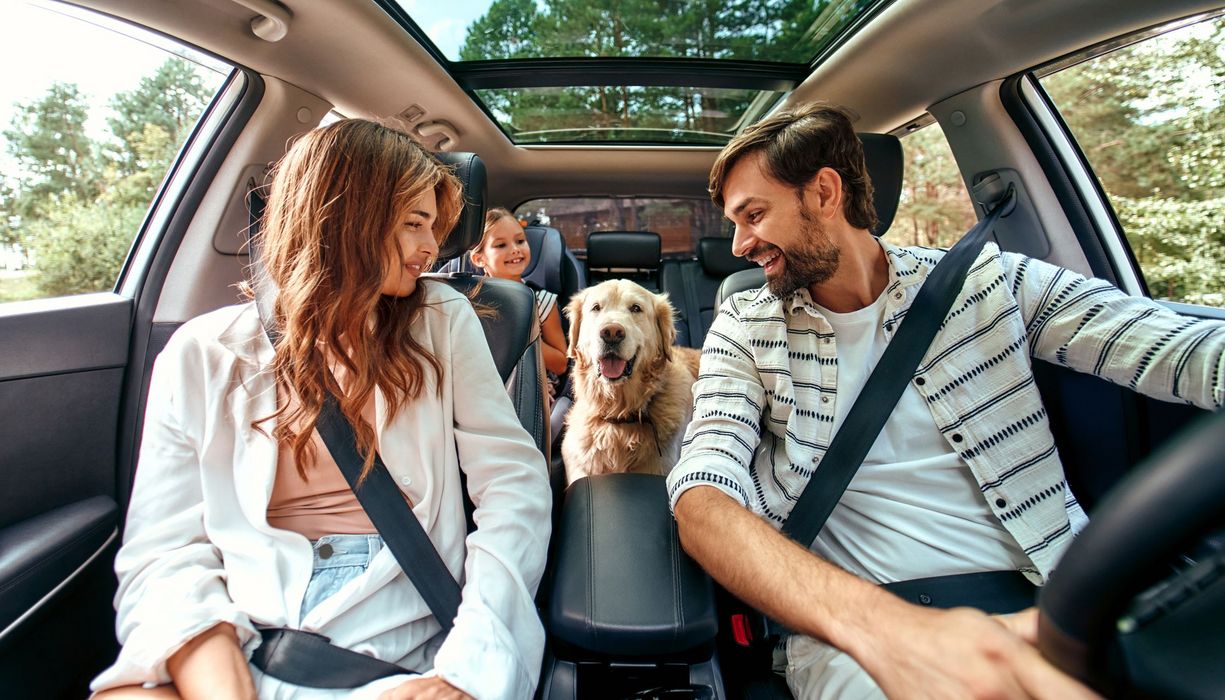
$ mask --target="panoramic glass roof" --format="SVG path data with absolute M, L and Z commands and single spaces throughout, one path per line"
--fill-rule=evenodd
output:
M 492 0 L 380 0 L 418 40 L 434 51 L 456 79 L 516 143 L 624 142 L 722 144 L 763 114 L 807 75 L 810 64 L 882 0 Z
M 783 96 L 784 92 L 735 89 L 619 85 L 599 86 L 479 89 L 475 93 L 515 143 L 622 142 L 648 142 L 723 145 L 744 125 L 753 121 Z

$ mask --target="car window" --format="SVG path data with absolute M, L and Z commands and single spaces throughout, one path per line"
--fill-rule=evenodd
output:
M 1225 308 L 1225 229 L 1220 214 L 1225 204 L 1225 19 L 1219 18 L 1173 29 L 1049 74 L 1039 79 L 1102 185 L 1153 297 L 1172 301 Z
M 608 230 L 644 230 L 660 233 L 662 252 L 665 256 L 690 256 L 695 252 L 697 241 L 703 237 L 730 237 L 731 230 L 722 213 L 709 199 L 687 198 L 605 197 L 597 198 L 564 197 L 531 200 L 519 206 L 514 212 L 521 221 L 536 222 L 558 229 L 563 235 L 569 248 L 577 253 L 585 251 L 587 233 Z
M 936 122 L 904 135 L 900 140 L 903 150 L 904 168 L 901 194 L 897 213 L 885 239 L 895 245 L 914 245 L 941 248 L 951 247 L 975 224 L 977 218 L 955 160 L 941 128 Z
M 0 63 L 9 67 L 0 86 L 0 302 L 53 297 L 112 290 L 134 238 L 161 183 L 202 113 L 223 83 L 230 67 L 174 44 L 157 35 L 75 9 L 41 4 L 7 3 L 0 5 Z

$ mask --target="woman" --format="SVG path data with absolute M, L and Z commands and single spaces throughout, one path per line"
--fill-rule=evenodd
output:
M 543 458 L 518 423 L 468 299 L 442 284 L 421 279 L 461 209 L 460 183 L 406 134 L 363 120 L 344 120 L 304 135 L 275 168 L 261 245 L 269 279 L 280 289 L 273 312 L 281 335 L 274 349 L 253 303 L 222 309 L 188 322 L 173 336 L 155 365 L 146 413 L 145 430 L 123 546 L 117 557 L 119 659 L 93 682 L 98 697 L 251 697 L 530 698 L 538 676 L 544 637 L 533 603 L 548 543 L 550 495 Z M 463 591 L 454 627 L 446 636 L 363 512 L 315 429 L 325 391 L 335 391 L 369 469 L 376 450 Z M 388 677 L 349 691 L 294 687 L 247 664 L 265 627 L 285 627 L 323 634 L 334 644 L 423 673 Z M 467 535 L 459 469 L 464 470 L 479 529 Z

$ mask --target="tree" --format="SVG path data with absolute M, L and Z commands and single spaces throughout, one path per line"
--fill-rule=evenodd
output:
M 208 103 L 210 95 L 194 65 L 183 59 L 173 57 L 167 59 L 152 75 L 142 78 L 135 89 L 117 94 L 110 102 L 116 116 L 108 118 L 109 126 L 122 145 L 114 159 L 122 175 L 129 175 L 143 170 L 156 169 L 164 173 L 174 156 Z M 153 134 L 161 148 L 152 146 L 144 141 Z M 146 128 L 151 125 L 159 130 L 151 132 Z M 154 159 L 142 162 L 141 157 Z
M 10 153 L 17 162 L 22 175 L 10 187 L 11 194 L 5 198 L 7 214 L 23 220 L 37 218 L 45 213 L 47 207 L 64 197 L 73 196 L 81 200 L 89 200 L 99 192 L 101 170 L 97 149 L 84 130 L 89 108 L 75 83 L 52 83 L 43 99 L 25 104 L 19 104 L 11 128 L 4 132 Z

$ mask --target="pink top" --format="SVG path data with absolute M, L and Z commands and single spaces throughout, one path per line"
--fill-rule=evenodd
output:
M 297 532 L 312 540 L 331 534 L 376 534 L 377 530 L 360 504 L 316 429 L 312 435 L 316 455 L 315 464 L 306 468 L 308 480 L 303 480 L 296 467 L 292 447 L 287 441 L 278 445 L 278 460 L 274 485 L 267 511 L 268 523 L 273 527 Z M 374 405 L 373 398 L 363 414 L 368 421 L 373 422 Z

